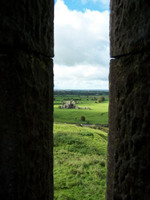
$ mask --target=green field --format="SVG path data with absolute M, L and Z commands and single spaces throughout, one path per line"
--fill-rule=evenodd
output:
M 96 100 L 92 100 L 94 99 L 94 97 L 98 100 L 102 96 L 82 96 L 78 97 L 78 96 L 69 95 L 65 96 L 57 95 L 56 97 L 55 95 L 54 108 L 54 121 L 60 123 L 80 123 L 99 124 L 108 124 L 108 102 L 109 104 L 108 96 L 105 96 L 105 101 L 99 103 L 98 104 Z M 68 100 L 76 99 L 80 99 L 76 105 L 79 107 L 90 107 L 91 109 L 92 110 L 80 109 L 59 109 L 59 106 L 62 105 L 63 102 L 67 102 L 63 99 L 70 99 Z M 85 116 L 85 122 L 81 121 L 81 116 Z
M 108 127 L 100 126 L 96 125 L 99 124 L 104 125 L 108 124 L 108 108 L 109 100 L 108 96 L 103 93 L 100 95 L 101 92 L 94 91 L 89 91 L 89 96 L 86 91 L 76 91 L 71 91 L 70 95 L 68 91 L 56 91 L 54 98 L 54 200 L 105 200 L 106 184 L 106 165 L 107 137 Z M 58 107 L 67 101 L 75 101 L 77 107 L 90 107 L 90 110 L 84 109 L 63 109 Z M 90 124 L 91 127 L 85 127 L 80 124 Z M 104 101 L 99 103 L 99 99 L 104 97 Z M 81 116 L 85 116 L 85 121 L 81 120 Z
M 82 127 L 76 125 L 62 124 L 54 124 L 54 180 L 55 196 L 54 200 L 100 200 L 98 199 L 105 200 L 106 180 L 106 158 L 107 138 L 107 134 L 100 130 L 90 128 Z

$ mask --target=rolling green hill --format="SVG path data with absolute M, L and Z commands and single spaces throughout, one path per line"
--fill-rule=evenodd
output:
M 106 178 L 106 160 L 107 138 L 107 133 L 100 130 L 85 127 L 81 127 L 76 125 L 62 124 L 54 124 L 54 186 L 54 192 L 55 196 L 54 200 L 105 200 Z

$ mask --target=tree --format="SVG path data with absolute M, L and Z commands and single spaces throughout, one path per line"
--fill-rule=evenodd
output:
M 102 97 L 98 99 L 98 103 L 102 103 L 101 102 L 105 101 L 105 97 Z
M 102 101 L 101 97 L 99 100 L 98 98 L 98 103 L 101 103 Z
M 85 116 L 81 116 L 81 121 L 85 121 Z
M 103 95 L 102 100 L 103 101 L 105 101 L 105 97 Z

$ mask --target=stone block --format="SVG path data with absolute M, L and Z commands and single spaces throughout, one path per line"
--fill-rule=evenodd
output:
M 0 199 L 16 200 L 30 200 L 53 199 L 53 154 L 52 156 L 53 148 L 53 139 L 52 132 L 53 116 L 52 118 L 53 110 L 53 64 L 52 60 L 43 56 L 38 56 L 35 54 L 29 54 L 22 51 L 17 51 L 17 50 L 10 52 L 10 48 L 9 51 L 1 52 L 0 57 L 0 118 L 1 122 L 0 131 L 0 145 L 1 149 L 0 160 L 1 165 L 0 170 L 1 183 L 0 186 Z
M 0 15 L 0 25 L 1 23 L 0 32 L 0 45 L 1 49 L 6 48 L 22 49 L 23 50 L 37 52 L 44 55 L 48 56 L 53 57 L 53 18 L 54 0 L 38 0 L 34 1 L 18 0 L 1 0 Z
M 140 51 L 143 51 L 143 49 L 149 49 L 150 43 L 150 1 L 146 0 L 111 0 L 110 9 L 111 7 L 110 22 L 110 51 L 111 57 L 118 57 L 124 55 L 130 54 L 131 53 L 133 54 Z
M 113 199 L 117 200 L 118 199 L 122 200 L 127 199 L 134 199 L 138 200 L 145 199 L 147 200 L 150 199 L 150 189 L 149 185 L 150 173 L 149 169 L 150 165 L 150 149 L 149 145 L 150 137 L 150 128 L 149 124 L 150 114 L 149 110 L 150 108 L 150 78 L 150 51 L 137 54 L 125 56 L 115 59 L 111 60 L 110 79 L 110 120 L 110 128 L 109 137 L 111 140 L 109 144 L 108 155 L 111 155 L 113 157 L 109 160 L 108 171 L 108 182 L 107 193 L 111 192 L 112 196 L 108 196 L 109 200 Z M 113 174 L 113 178 L 109 179 L 110 172 Z

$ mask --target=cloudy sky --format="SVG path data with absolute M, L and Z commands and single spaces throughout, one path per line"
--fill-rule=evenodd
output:
M 54 49 L 55 47 L 54 68 L 54 89 L 108 89 L 109 60 L 109 0 L 55 0 L 55 9 L 54 28 L 55 42 Z

